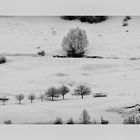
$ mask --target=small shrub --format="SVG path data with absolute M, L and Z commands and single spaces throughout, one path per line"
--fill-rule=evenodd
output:
M 91 90 L 90 87 L 87 86 L 83 84 L 82 84 L 78 86 L 77 87 L 74 91 L 74 94 L 72 95 L 81 96 L 82 100 L 83 98 L 83 97 L 91 94 Z
M 60 95 L 62 95 L 63 97 L 64 100 L 64 96 L 68 93 L 70 92 L 69 88 L 66 86 L 62 85 L 58 90 Z
M 130 20 L 131 18 L 131 16 L 126 16 L 125 18 L 126 20 Z
M 89 43 L 87 37 L 86 33 L 85 31 L 78 28 L 78 27 L 75 29 L 71 29 L 67 35 L 67 36 L 64 37 L 62 43 L 62 47 L 65 52 L 66 52 L 68 57 L 83 57 L 85 52 L 85 50 L 87 47 Z
M 127 21 L 123 21 L 123 26 L 128 26 L 128 22 Z
M 0 56 L 0 64 L 6 63 L 6 57 L 2 56 Z
M 36 98 L 35 94 L 30 94 L 28 97 L 28 98 L 31 102 L 32 103 L 34 102 L 32 101 L 36 99 Z
M 58 98 L 59 96 L 59 90 L 55 87 L 50 87 L 45 93 L 45 94 L 47 97 L 51 97 L 52 102 L 54 99 L 54 98 Z
M 102 115 L 101 120 L 101 124 L 109 124 L 109 121 L 108 120 L 104 120 Z
M 67 124 L 74 124 L 74 122 L 72 118 L 70 118 L 67 122 Z
M 11 120 L 7 120 L 2 123 L 6 124 L 12 124 L 12 121 Z
M 38 55 L 43 56 L 45 56 L 45 51 L 41 50 L 43 51 L 39 51 L 38 54 Z
M 57 117 L 53 124 L 63 124 L 63 122 L 62 118 L 58 117 Z
M 77 18 L 77 16 L 61 16 L 62 19 L 69 20 L 76 20 Z
M 79 119 L 81 125 L 82 124 L 91 124 L 90 119 L 90 115 L 89 115 L 87 110 L 84 109 Z
M 18 103 L 21 104 L 21 102 L 24 98 L 24 94 L 18 94 L 20 95 L 16 95 L 16 99 L 20 102 Z
M 93 97 L 107 97 L 107 93 L 95 93 L 94 92 Z

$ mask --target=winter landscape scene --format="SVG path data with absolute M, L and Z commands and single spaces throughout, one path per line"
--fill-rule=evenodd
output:
M 86 124 L 90 125 L 111 124 L 140 124 L 140 16 L 0 16 L 0 124 L 63 124 Z

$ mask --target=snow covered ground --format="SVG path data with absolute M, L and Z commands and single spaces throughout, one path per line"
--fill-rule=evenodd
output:
M 14 123 L 41 123 L 53 120 L 57 117 L 61 117 L 65 120 L 67 120 L 71 117 L 77 121 L 83 109 L 87 109 L 93 121 L 93 119 L 99 120 L 101 116 L 102 116 L 111 123 L 117 124 L 122 123 L 124 118 L 116 110 L 125 106 L 137 104 L 140 102 L 140 60 L 129 60 L 132 58 L 140 58 L 140 17 L 132 17 L 132 19 L 128 21 L 128 26 L 124 27 L 122 25 L 124 17 L 110 17 L 104 22 L 96 24 L 81 23 L 78 21 L 67 21 L 63 20 L 58 17 L 0 17 L 0 53 L 6 55 L 8 62 L 0 65 L 0 96 L 8 96 L 11 100 L 4 106 L 0 105 L 0 124 L 5 120 L 10 120 Z M 69 30 L 71 28 L 78 27 L 86 30 L 89 41 L 89 46 L 86 52 L 87 55 L 93 56 L 95 55 L 104 57 L 104 59 L 76 58 L 53 58 L 52 55 L 60 54 L 61 55 L 65 53 L 62 50 L 61 43 L 63 38 Z M 23 105 L 19 105 L 15 99 L 14 95 L 22 93 L 28 96 L 28 94 L 33 93 L 38 96 L 51 86 L 59 86 L 65 83 L 72 91 L 67 95 L 65 100 L 58 99 L 57 101 L 47 101 L 41 102 L 37 100 L 32 104 L 27 100 L 23 101 Z M 108 92 L 108 97 L 104 98 L 93 98 L 92 95 L 84 98 L 83 100 L 79 97 L 72 96 L 73 90 L 79 83 L 86 83 L 91 88 L 93 93 L 98 92 Z M 46 50 L 46 56 L 42 57 L 33 56 L 33 54 L 37 54 L 38 50 Z

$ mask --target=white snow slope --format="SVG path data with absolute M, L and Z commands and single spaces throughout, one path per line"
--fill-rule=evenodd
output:
M 124 17 L 110 17 L 104 22 L 96 24 L 81 23 L 78 21 L 69 21 L 63 20 L 58 17 L 0 17 L 0 53 L 6 55 L 8 62 L 0 65 L 0 96 L 6 95 L 11 99 L 6 106 L 1 106 L 0 113 L 0 123 L 9 119 L 14 123 L 41 123 L 53 120 L 58 116 L 59 116 L 66 120 L 72 117 L 77 120 L 83 109 L 87 109 L 91 115 L 91 119 L 99 119 L 103 115 L 105 119 L 109 120 L 112 123 L 122 123 L 123 119 L 118 112 L 108 111 L 111 108 L 119 108 L 125 105 L 136 104 L 140 102 L 140 85 L 139 87 L 140 79 L 140 60 L 130 60 L 130 58 L 136 58 L 140 57 L 140 17 L 132 17 L 132 19 L 128 21 L 128 26 L 124 27 L 122 25 Z M 86 54 L 92 56 L 96 55 L 104 57 L 104 59 L 74 58 L 54 58 L 51 56 L 57 54 L 61 55 L 64 54 L 61 46 L 62 38 L 66 35 L 70 28 L 74 28 L 79 27 L 86 30 L 89 41 L 89 45 Z M 26 96 L 31 93 L 38 95 L 42 93 L 51 86 L 59 86 L 65 83 L 71 90 L 64 101 L 60 99 L 53 102 L 51 101 L 46 101 L 42 103 L 37 99 L 33 104 L 30 104 L 28 100 L 23 101 L 24 105 L 18 105 L 15 100 L 14 95 L 21 93 L 25 94 Z M 92 95 L 82 100 L 81 98 L 72 96 L 73 90 L 79 83 L 85 83 L 91 87 L 93 93 L 96 92 L 108 92 L 108 97 L 104 98 L 93 98 Z M 31 54 L 37 54 L 38 50 L 46 50 L 46 56 L 42 57 L 35 57 Z

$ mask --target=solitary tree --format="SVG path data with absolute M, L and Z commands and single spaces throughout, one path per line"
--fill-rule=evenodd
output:
M 87 86 L 82 84 L 78 86 L 77 87 L 74 91 L 74 94 L 72 95 L 81 96 L 82 100 L 83 98 L 83 97 L 91 94 L 91 89 Z
M 67 86 L 63 85 L 59 88 L 59 94 L 63 96 L 63 98 L 64 100 L 64 96 L 71 91 L 69 89 Z
M 28 97 L 28 98 L 31 102 L 32 104 L 33 100 L 37 99 L 36 98 L 35 94 L 30 94 Z
M 20 95 L 16 95 L 16 99 L 20 102 L 18 103 L 21 104 L 21 102 L 24 98 L 24 94 L 18 94 Z
M 80 123 L 83 124 L 90 124 L 90 115 L 89 115 L 87 110 L 84 109 L 79 119 Z
M 54 87 L 50 87 L 46 92 L 45 94 L 47 97 L 51 97 L 51 98 L 53 102 L 54 98 L 58 98 L 59 97 L 59 93 L 58 89 Z
M 3 105 L 5 105 L 5 101 L 6 102 L 10 99 L 5 97 L 5 96 L 1 98 L 0 97 L 0 101 L 2 101 Z
M 87 37 L 85 30 L 82 30 L 77 27 L 78 28 L 73 29 L 70 29 L 70 30 L 67 35 L 67 36 L 64 37 L 62 43 L 63 50 L 66 52 L 69 57 L 82 57 L 84 55 L 85 51 L 85 50 L 87 47 L 89 43 Z

